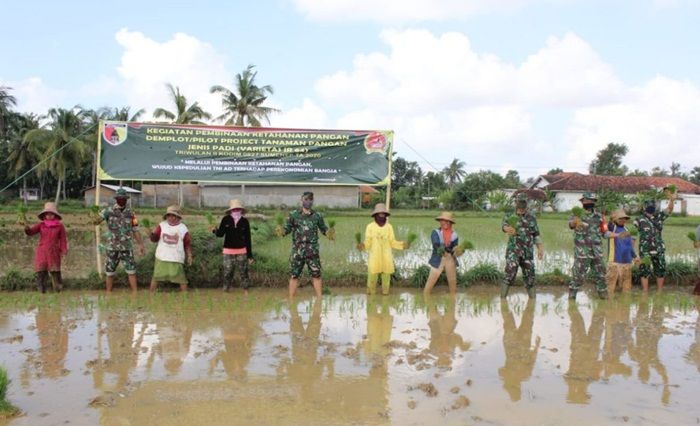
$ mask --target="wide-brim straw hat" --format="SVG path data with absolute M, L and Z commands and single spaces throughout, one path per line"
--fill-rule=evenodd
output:
M 443 220 L 444 220 L 448 221 L 454 224 L 455 222 L 453 214 L 450 212 L 445 211 L 441 213 L 434 219 L 438 221 Z
M 615 221 L 620 219 L 624 219 L 629 220 L 630 218 L 623 209 L 618 209 L 613 212 L 611 216 L 612 220 Z
M 224 212 L 228 214 L 231 210 L 236 209 L 240 209 L 245 212 L 245 209 L 239 199 L 233 199 L 231 200 L 230 200 L 228 209 Z
M 387 215 L 389 217 L 390 213 L 387 209 L 385 204 L 383 203 L 379 203 L 377 204 L 376 204 L 372 213 L 371 214 L 372 217 L 376 215 L 376 214 L 383 213 Z
M 58 217 L 60 219 L 62 219 L 62 217 L 58 211 L 57 212 L 57 207 L 55 203 L 53 202 L 46 202 L 44 205 L 44 209 L 37 215 L 39 219 L 43 219 L 43 215 L 46 213 L 51 213 Z
M 166 212 L 163 216 L 164 219 L 166 219 L 168 215 L 173 215 L 181 219 L 182 219 L 182 214 L 181 214 L 179 206 L 175 205 L 170 205 L 172 206 L 167 207 Z

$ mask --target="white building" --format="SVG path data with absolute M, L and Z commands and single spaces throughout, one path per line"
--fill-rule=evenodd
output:
M 585 175 L 578 173 L 564 172 L 552 175 L 540 175 L 529 188 L 554 192 L 556 210 L 561 211 L 569 210 L 573 207 L 580 205 L 579 200 L 585 192 L 598 192 L 602 190 L 609 190 L 631 195 L 652 189 L 661 189 L 670 185 L 675 185 L 678 192 L 678 198 L 674 207 L 674 212 L 695 216 L 700 216 L 700 186 L 677 177 L 645 176 L 619 176 Z M 665 208 L 666 201 L 661 203 L 661 208 Z

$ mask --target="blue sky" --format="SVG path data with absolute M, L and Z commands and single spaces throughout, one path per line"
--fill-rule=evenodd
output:
M 473 170 L 487 167 L 501 172 L 514 167 L 527 177 L 557 166 L 582 172 L 598 150 L 609 142 L 624 142 L 631 148 L 626 162 L 633 168 L 665 167 L 678 160 L 686 170 L 700 164 L 700 149 L 695 137 L 700 128 L 700 0 L 601 1 L 591 0 L 494 0 L 489 2 L 464 0 L 278 0 L 256 2 L 121 2 L 113 8 L 89 2 L 7 2 L 3 6 L 3 24 L 0 28 L 0 84 L 13 87 L 21 110 L 40 113 L 53 106 L 129 106 L 147 109 L 167 105 L 164 82 L 179 85 L 192 101 L 198 100 L 216 115 L 219 101 L 205 90 L 214 83 L 230 87 L 234 75 L 251 63 L 257 65 L 259 82 L 276 88 L 271 101 L 284 112 L 273 118 L 272 125 L 294 127 L 363 128 L 395 129 L 399 155 L 419 161 L 425 170 L 442 167 L 457 156 Z

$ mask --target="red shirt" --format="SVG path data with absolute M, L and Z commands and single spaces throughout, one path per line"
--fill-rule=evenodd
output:
M 45 271 L 61 271 L 61 257 L 66 255 L 68 248 L 66 231 L 62 223 L 59 223 L 55 226 L 48 226 L 43 221 L 25 229 L 26 235 L 31 236 L 36 234 L 40 234 L 39 243 L 36 249 L 34 263 L 34 268 L 36 272 Z

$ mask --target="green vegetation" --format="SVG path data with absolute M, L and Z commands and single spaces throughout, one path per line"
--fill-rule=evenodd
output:
M 571 209 L 571 214 L 575 216 L 575 217 L 582 218 L 585 212 L 585 210 L 581 207 L 576 206 Z
M 355 233 L 355 240 L 356 244 L 361 244 L 362 242 L 362 235 L 359 231 Z
M 516 214 L 511 214 L 506 220 L 507 225 L 514 229 L 518 230 L 519 218 Z
M 691 231 L 687 233 L 687 237 L 692 241 L 695 242 L 697 241 L 697 237 L 695 233 L 696 232 Z
M 7 392 L 10 382 L 7 373 L 6 369 L 4 367 L 0 367 L 0 418 L 7 418 L 15 416 L 19 414 L 19 409 L 7 401 Z

